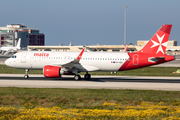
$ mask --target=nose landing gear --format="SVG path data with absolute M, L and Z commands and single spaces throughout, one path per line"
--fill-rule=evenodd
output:
M 25 73 L 26 73 L 24 76 L 25 79 L 29 78 L 28 73 L 29 70 L 27 69 L 25 69 Z

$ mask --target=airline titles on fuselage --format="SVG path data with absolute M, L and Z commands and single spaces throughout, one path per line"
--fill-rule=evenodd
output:
M 47 53 L 34 53 L 34 56 L 47 57 L 50 55 Z

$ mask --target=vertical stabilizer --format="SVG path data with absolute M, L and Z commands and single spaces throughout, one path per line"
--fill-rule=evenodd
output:
M 164 55 L 166 50 L 167 45 L 170 33 L 172 25 L 170 25 L 164 24 L 166 25 L 162 25 L 162 26 L 149 41 L 139 52 L 143 52 L 151 54 Z
M 21 39 L 20 37 L 19 39 L 16 47 L 20 49 Z

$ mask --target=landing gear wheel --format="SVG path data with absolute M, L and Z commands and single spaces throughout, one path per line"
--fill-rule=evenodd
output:
M 25 73 L 26 73 L 24 76 L 25 79 L 29 78 L 28 74 L 29 70 L 27 69 L 25 69 Z
M 86 79 L 90 79 L 91 77 L 91 75 L 89 74 L 85 74 L 84 77 Z
M 24 75 L 25 80 L 26 79 L 30 77 L 28 75 Z
M 81 78 L 81 76 L 79 75 L 75 75 L 74 78 L 76 80 L 80 80 Z

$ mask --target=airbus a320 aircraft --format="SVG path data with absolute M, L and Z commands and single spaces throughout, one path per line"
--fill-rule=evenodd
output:
M 91 79 L 91 75 L 87 72 L 91 71 L 122 71 L 140 68 L 149 66 L 163 63 L 174 60 L 175 56 L 165 55 L 166 48 L 170 33 L 172 25 L 163 25 L 155 34 L 152 38 L 140 51 L 132 53 L 122 52 L 85 52 L 85 48 L 83 48 L 81 52 L 76 52 L 42 51 L 27 51 L 14 54 L 13 56 L 5 61 L 5 65 L 16 68 L 26 69 L 26 73 L 25 78 L 28 78 L 28 70 L 31 69 L 43 69 L 43 73 L 45 77 L 61 77 L 61 75 L 75 75 L 73 79 L 77 80 L 81 79 L 80 75 L 77 74 L 81 72 L 86 72 L 84 76 L 85 79 Z
M 6 55 L 11 52 L 15 51 L 15 52 L 20 49 L 21 49 L 20 45 L 21 47 L 21 38 L 19 38 L 17 45 L 18 46 L 12 47 L 1 47 L 0 50 L 5 53 L 3 54 Z

